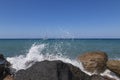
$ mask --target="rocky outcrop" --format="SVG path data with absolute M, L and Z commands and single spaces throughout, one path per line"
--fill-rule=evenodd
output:
M 6 60 L 2 54 L 0 54 L 0 80 L 4 80 L 2 79 L 4 78 L 8 75 L 10 75 L 10 68 L 9 70 L 10 63 Z
M 5 60 L 3 55 L 1 53 L 0 56 L 0 74 L 1 76 L 4 70 L 4 64 Z
M 107 76 L 102 76 L 98 74 L 99 75 L 94 75 L 90 76 L 81 71 L 80 69 L 72 65 L 67 63 L 63 63 L 62 61 L 44 61 L 40 62 L 37 62 L 29 68 L 25 70 L 21 70 L 16 73 L 15 78 L 14 80 L 116 80 Z
M 41 62 L 37 62 L 29 68 L 25 70 L 21 70 L 17 72 L 15 76 L 15 80 L 90 80 L 90 76 L 89 76 L 76 67 L 74 67 L 74 66 L 70 64 L 64 63 L 61 61 L 43 61 Z
M 109 60 L 108 62 L 107 60 L 107 64 L 108 70 L 109 68 L 112 72 L 116 73 L 116 75 L 120 77 L 120 61 L 118 60 Z
M 16 72 L 14 76 L 11 76 L 10 69 L 9 70 L 10 63 L 6 60 L 2 54 L 0 54 L 0 80 L 117 80 L 112 78 L 111 78 L 107 76 L 101 76 L 100 74 L 95 74 L 91 76 L 90 76 L 83 72 L 78 68 L 68 63 L 64 63 L 64 62 L 58 60 L 56 61 L 48 61 L 46 60 L 41 62 L 37 62 L 32 65 L 32 66 L 25 70 L 21 70 L 17 72 Z M 108 68 L 113 72 L 117 74 L 119 77 L 120 73 L 120 61 L 116 60 L 109 60 L 109 62 L 106 54 L 107 53 L 101 52 L 90 52 L 86 53 L 78 57 L 78 59 L 82 62 L 85 69 L 90 72 L 95 72 L 99 73 L 103 72 L 106 68 L 106 64 L 107 64 L 107 68 Z M 34 62 L 29 62 L 31 63 L 27 63 L 27 65 L 28 65 Z
M 85 70 L 92 73 L 95 72 L 95 73 L 99 73 L 103 72 L 106 68 L 106 63 L 108 59 L 107 54 L 105 52 L 97 51 L 95 52 L 89 52 L 82 55 L 77 58 L 77 59 L 81 61 Z

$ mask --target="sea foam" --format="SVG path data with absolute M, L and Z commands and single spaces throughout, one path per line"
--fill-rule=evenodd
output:
M 35 62 L 40 61 L 38 62 L 46 60 L 52 61 L 55 60 L 60 60 L 66 63 L 69 63 L 81 69 L 81 70 L 89 75 L 91 75 L 94 73 L 90 73 L 86 71 L 85 71 L 81 63 L 82 62 L 80 62 L 75 59 L 70 59 L 70 58 L 66 56 L 61 54 L 62 53 L 53 54 L 45 53 L 47 54 L 42 54 L 42 52 L 46 47 L 47 44 L 33 44 L 29 50 L 28 53 L 24 54 L 26 55 L 21 55 L 13 57 L 8 57 L 7 59 L 12 65 L 11 67 L 15 69 L 16 69 L 16 71 L 23 69 L 26 69 L 33 65 Z M 111 77 L 111 78 L 115 78 L 116 80 L 120 80 L 118 77 L 113 74 L 110 70 L 106 70 L 105 72 L 100 75 L 105 75 Z
M 53 61 L 54 60 L 60 60 L 66 63 L 70 63 L 76 66 L 81 68 L 82 70 L 82 66 L 81 63 L 75 60 L 73 60 L 64 55 L 60 54 L 61 53 L 54 54 L 50 54 L 48 53 L 44 54 L 40 53 L 46 48 L 46 44 L 38 44 L 40 45 L 33 44 L 29 50 L 29 52 L 24 55 L 21 55 L 13 57 L 8 57 L 7 60 L 11 62 L 12 66 L 12 68 L 16 69 L 17 71 L 22 69 L 26 69 L 30 67 L 33 63 L 39 61 L 39 62 L 45 60 Z

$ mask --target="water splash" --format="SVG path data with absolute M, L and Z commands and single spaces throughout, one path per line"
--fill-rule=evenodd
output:
M 47 44 L 33 44 L 29 50 L 28 53 L 24 54 L 26 55 L 21 55 L 13 57 L 8 57 L 7 60 L 12 64 L 12 68 L 16 69 L 16 71 L 23 69 L 27 69 L 28 68 L 36 62 L 39 61 L 39 62 L 42 61 L 47 60 L 51 61 L 56 60 L 60 60 L 66 63 L 69 63 L 81 69 L 81 70 L 89 75 L 92 75 L 92 73 L 90 73 L 84 70 L 83 66 L 82 66 L 81 62 L 80 62 L 75 59 L 71 59 L 68 57 L 64 55 L 63 56 L 61 52 L 59 52 L 56 54 L 52 53 L 54 54 L 50 54 L 49 52 L 45 54 L 42 54 L 42 52 L 46 47 Z M 115 79 L 118 80 L 120 80 L 118 77 L 113 74 L 110 70 L 106 70 L 105 72 L 100 75 L 105 75 Z
M 29 63 L 33 61 L 38 61 L 43 60 L 43 55 L 39 53 L 44 49 L 45 45 L 44 44 L 38 45 L 33 44 L 31 48 L 30 48 L 28 53 L 25 55 L 21 55 L 13 57 L 8 57 L 7 60 L 10 61 L 11 65 L 12 63 L 12 68 L 16 69 L 17 71 L 21 69 L 25 69 L 29 67 L 31 65 L 27 65 L 25 64 Z
M 16 69 L 17 71 L 22 69 L 26 69 L 36 62 L 39 61 L 47 60 L 51 61 L 56 60 L 60 60 L 66 63 L 70 63 L 82 69 L 82 67 L 81 63 L 75 60 L 73 60 L 68 57 L 64 55 L 62 55 L 59 51 L 57 54 L 53 54 L 45 53 L 47 54 L 42 54 L 42 52 L 46 47 L 47 44 L 38 44 L 40 45 L 36 44 L 33 44 L 29 50 L 29 52 L 24 55 L 21 55 L 13 57 L 8 57 L 7 60 L 10 61 L 11 65 L 12 63 L 12 68 Z

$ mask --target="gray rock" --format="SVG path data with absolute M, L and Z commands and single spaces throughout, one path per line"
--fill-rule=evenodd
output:
M 15 80 L 90 80 L 90 76 L 89 76 L 76 67 L 70 64 L 64 63 L 61 61 L 44 61 L 40 62 L 37 62 L 32 66 L 29 68 L 25 70 L 21 70 L 17 72 L 15 76 Z

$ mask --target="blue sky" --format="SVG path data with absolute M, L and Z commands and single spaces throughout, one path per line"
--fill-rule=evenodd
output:
M 0 38 L 39 38 L 43 37 L 56 38 L 120 38 L 120 0 L 0 0 Z

